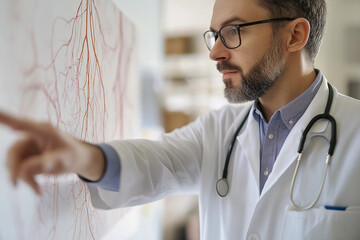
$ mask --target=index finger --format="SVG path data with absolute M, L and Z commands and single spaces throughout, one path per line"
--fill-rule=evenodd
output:
M 49 132 L 49 127 L 48 127 L 44 125 L 49 125 L 50 127 L 50 124 L 44 124 L 22 118 L 9 115 L 2 112 L 0 112 L 0 124 L 3 124 L 15 130 L 28 132 L 33 134 L 42 135 L 47 135 Z

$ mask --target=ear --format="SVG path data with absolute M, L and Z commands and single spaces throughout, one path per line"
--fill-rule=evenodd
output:
M 304 18 L 297 18 L 290 23 L 288 24 L 287 29 L 288 29 L 287 34 L 288 38 L 287 39 L 287 48 L 289 52 L 294 52 L 299 51 L 304 48 L 308 40 L 310 32 L 310 25 L 308 21 Z

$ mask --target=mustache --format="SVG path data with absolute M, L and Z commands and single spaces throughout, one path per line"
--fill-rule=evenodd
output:
M 232 64 L 227 61 L 223 61 L 225 62 L 218 62 L 216 66 L 217 70 L 220 72 L 224 71 L 225 70 L 231 70 L 240 71 L 238 72 L 242 73 L 242 69 L 238 66 Z

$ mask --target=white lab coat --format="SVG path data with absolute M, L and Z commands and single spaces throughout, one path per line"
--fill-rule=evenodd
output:
M 261 195 L 259 195 L 259 129 L 258 124 L 251 114 L 237 138 L 231 159 L 228 177 L 230 188 L 229 194 L 223 198 L 218 196 L 216 189 L 216 181 L 221 177 L 228 148 L 235 131 L 244 118 L 252 103 L 239 106 L 227 106 L 218 111 L 211 112 L 191 124 L 164 136 L 158 141 L 137 140 L 117 141 L 110 143 L 118 151 L 121 161 L 121 176 L 119 192 L 113 192 L 89 186 L 94 207 L 105 209 L 124 207 L 142 204 L 160 199 L 172 193 L 194 193 L 199 195 L 201 240 L 264 239 L 360 239 L 360 102 L 340 94 L 335 89 L 331 113 L 337 121 L 337 131 L 338 139 L 334 154 L 329 166 L 325 185 L 319 200 L 313 209 L 305 211 L 297 211 L 292 208 L 290 202 L 290 185 L 296 164 L 298 143 L 302 132 L 312 117 L 324 112 L 329 92 L 325 78 L 318 92 L 306 111 L 289 134 L 278 156 Z M 319 188 L 324 168 L 330 134 L 330 124 L 322 119 L 310 130 L 294 191 L 294 200 L 301 205 L 306 205 L 314 200 Z M 347 206 L 347 211 L 324 210 L 323 205 Z M 323 137 L 316 137 L 319 133 Z

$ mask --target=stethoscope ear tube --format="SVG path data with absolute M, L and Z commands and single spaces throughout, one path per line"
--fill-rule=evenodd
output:
M 300 153 L 298 157 L 298 158 L 294 174 L 291 182 L 290 193 L 290 199 L 294 207 L 298 210 L 306 210 L 310 209 L 316 204 L 320 197 L 321 193 L 323 189 L 326 178 L 327 171 L 331 156 L 328 154 L 325 162 L 325 166 L 324 170 L 320 187 L 318 192 L 313 202 L 306 206 L 301 206 L 297 204 L 296 203 L 293 197 L 293 195 L 294 187 L 300 164 L 302 157 L 302 153 Z
M 329 94 L 327 104 L 325 110 L 323 114 L 316 115 L 309 123 L 306 127 L 303 133 L 299 144 L 298 151 L 299 155 L 297 161 L 294 174 L 291 182 L 290 191 L 290 199 L 294 207 L 299 210 L 307 210 L 311 208 L 316 204 L 319 199 L 325 183 L 328 167 L 332 156 L 334 152 L 335 147 L 337 140 L 337 133 L 336 122 L 333 116 L 329 114 L 333 99 L 333 91 L 332 86 L 328 83 L 329 90 Z M 325 119 L 329 121 L 331 125 L 331 137 L 327 157 L 325 162 L 325 166 L 319 190 L 313 202 L 306 206 L 301 206 L 297 204 L 294 200 L 293 195 L 294 187 L 300 164 L 302 157 L 303 150 L 307 134 L 313 125 L 320 119 Z

